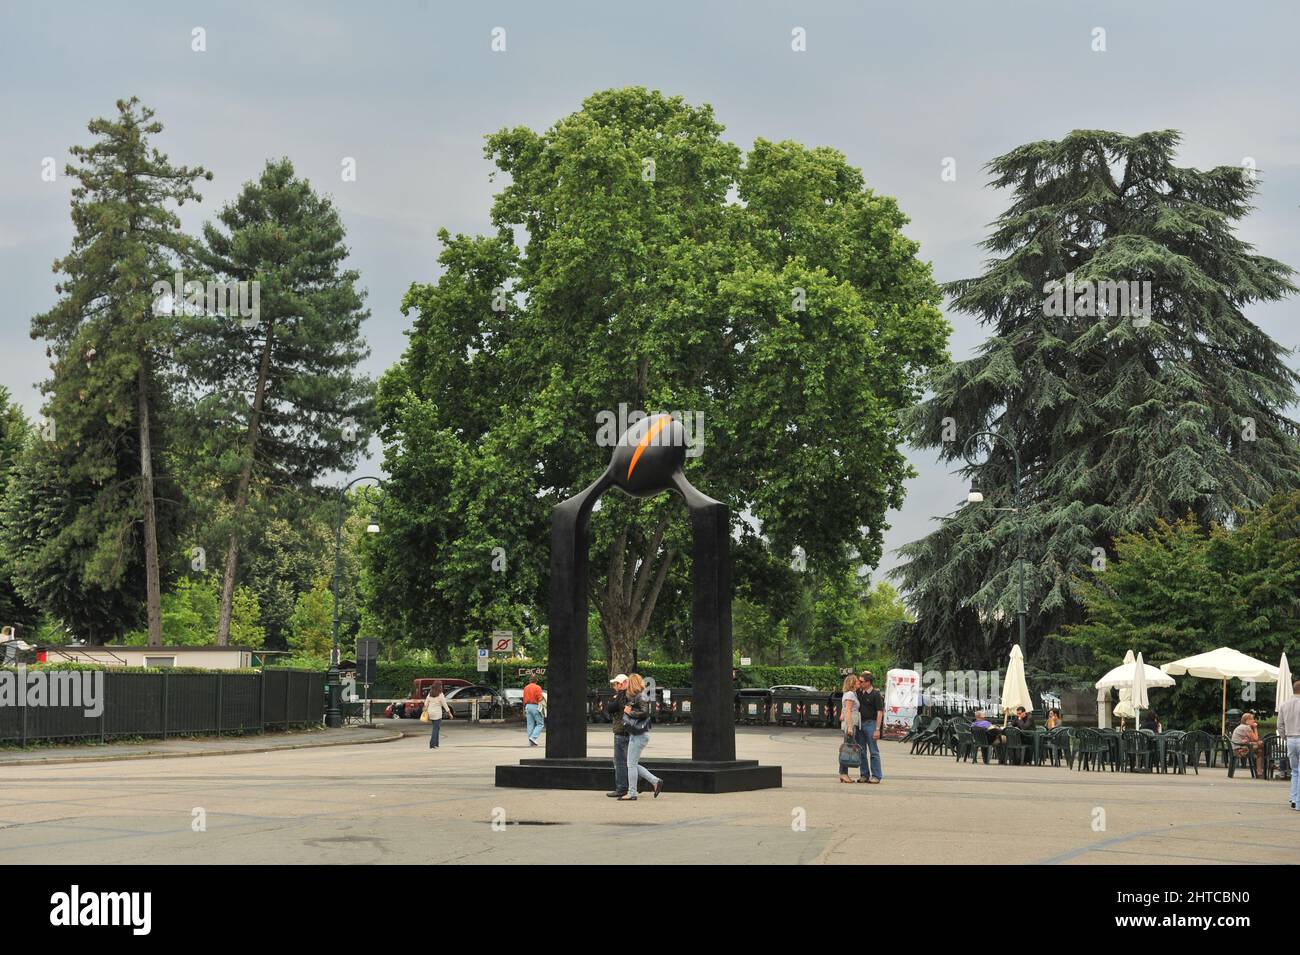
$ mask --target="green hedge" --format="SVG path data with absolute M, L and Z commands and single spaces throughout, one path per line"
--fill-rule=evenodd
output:
M 445 665 L 401 662 L 378 662 L 376 666 L 376 682 L 372 688 L 372 698 L 401 698 L 407 696 L 415 679 L 433 677 L 481 682 L 496 686 L 501 680 L 501 663 L 493 659 L 489 673 L 479 673 L 474 666 L 449 664 Z M 764 687 L 787 684 L 808 685 L 829 691 L 839 688 L 842 682 L 838 666 L 751 666 L 737 668 L 737 686 L 742 687 Z M 638 668 L 644 676 L 651 677 L 662 687 L 688 687 L 692 685 L 692 668 L 690 664 L 665 664 L 645 663 Z M 545 666 L 545 661 L 506 659 L 504 686 L 518 688 L 524 686 L 529 678 L 518 674 L 518 670 Z M 588 685 L 593 688 L 607 685 L 608 669 L 602 660 L 588 665 Z M 870 669 L 876 675 L 877 685 L 883 689 L 883 676 L 889 665 L 886 661 L 868 661 L 855 667 Z M 545 676 L 539 680 L 545 686 Z

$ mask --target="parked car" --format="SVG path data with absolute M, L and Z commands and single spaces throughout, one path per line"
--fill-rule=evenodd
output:
M 478 700 L 478 714 L 480 718 L 491 719 L 504 718 L 510 707 L 509 701 L 497 688 L 481 684 L 474 684 L 446 690 L 448 702 L 454 716 L 459 719 L 469 719 L 473 714 L 473 701 Z
M 816 693 L 820 691 L 815 687 L 804 685 L 777 685 L 770 687 L 771 694 L 782 693 L 807 692 Z
M 453 688 L 462 688 L 470 685 L 468 680 L 456 678 L 418 678 L 413 681 L 410 696 L 405 700 L 387 706 L 384 711 L 384 716 L 390 718 L 407 718 L 418 719 L 423 708 L 423 702 L 434 682 L 440 680 L 444 689 L 444 694 L 449 696 Z
M 523 689 L 519 688 L 506 688 L 503 693 L 511 709 L 522 712 L 524 706 L 523 695 Z M 543 693 L 544 699 L 546 694 Z

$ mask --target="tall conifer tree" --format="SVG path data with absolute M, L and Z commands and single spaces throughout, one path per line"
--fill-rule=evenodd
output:
M 56 306 L 32 320 L 32 337 L 48 340 L 54 376 L 42 385 L 47 396 L 46 415 L 53 425 L 53 459 L 45 473 L 78 490 L 68 501 L 69 520 L 46 527 L 57 537 L 72 536 L 51 550 L 79 554 L 78 567 L 63 567 L 62 573 L 82 576 L 81 584 L 111 589 L 124 582 L 136 548 L 142 551 L 149 640 L 152 646 L 161 643 L 161 617 L 157 461 L 162 457 L 163 427 L 170 394 L 170 353 L 175 341 L 176 318 L 171 309 L 160 307 L 154 283 L 167 280 L 189 260 L 193 247 L 172 208 L 199 198 L 194 181 L 212 176 L 199 167 L 175 166 L 149 142 L 164 127 L 135 97 L 117 103 L 118 116 L 93 120 L 87 128 L 97 139 L 91 146 L 75 146 L 66 173 L 76 181 L 70 210 L 76 231 L 69 254 L 53 264 L 61 275 Z
M 204 389 L 195 420 L 220 423 L 205 439 L 207 447 L 221 447 L 229 517 L 217 643 L 227 645 L 244 526 L 256 482 L 294 491 L 304 491 L 325 472 L 353 468 L 368 439 L 372 385 L 357 369 L 370 352 L 360 332 L 367 315 L 355 270 L 346 269 L 345 229 L 332 202 L 296 176 L 288 158 L 268 162 L 259 180 L 246 183 L 239 196 L 220 211 L 217 224 L 205 225 L 206 265 L 226 282 L 257 283 L 256 314 L 235 316 L 206 313 L 188 318 L 183 358 L 192 380 Z M 252 294 L 241 294 L 241 302 L 254 301 Z
M 1230 518 L 1234 507 L 1254 507 L 1300 481 L 1297 426 L 1284 412 L 1296 397 L 1297 376 L 1286 363 L 1287 353 L 1245 315 L 1250 304 L 1278 299 L 1293 291 L 1290 267 L 1258 254 L 1233 232 L 1257 186 L 1242 168 L 1191 169 L 1174 164 L 1178 133 L 1164 130 L 1131 137 L 1105 131 L 1077 131 L 1058 141 L 1040 141 L 1016 149 L 990 163 L 994 186 L 1012 190 L 1013 201 L 984 245 L 995 254 L 985 275 L 948 286 L 957 309 L 976 315 L 992 332 L 975 357 L 940 369 L 931 379 L 932 397 L 910 411 L 907 421 L 914 445 L 936 449 L 983 489 L 986 503 L 951 513 L 930 536 L 901 548 L 908 562 L 897 571 L 918 618 L 909 652 L 922 659 L 944 656 L 967 665 L 998 665 L 1015 638 L 1017 598 L 1017 522 L 1024 521 L 1031 655 L 1043 635 L 1081 615 L 1071 581 L 1111 556 L 1114 537 L 1192 513 L 1201 525 Z M 1023 467 L 1023 513 L 995 511 L 1013 504 L 1013 458 L 998 441 L 974 469 L 962 461 L 963 440 L 981 430 L 992 430 L 1017 444 Z M 1134 291 L 1126 308 L 1112 281 Z

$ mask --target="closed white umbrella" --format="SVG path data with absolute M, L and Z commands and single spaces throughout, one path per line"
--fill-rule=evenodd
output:
M 1134 668 L 1134 678 L 1131 689 L 1132 699 L 1132 704 L 1136 713 L 1135 718 L 1135 729 L 1140 728 L 1140 711 L 1150 708 L 1145 675 L 1146 669 L 1141 652 L 1139 651 Z
M 1132 703 L 1131 682 L 1119 685 L 1119 701 L 1114 710 L 1114 715 L 1121 718 L 1121 728 L 1125 720 L 1132 719 L 1136 716 Z M 1124 664 L 1132 665 L 1135 661 L 1134 652 L 1130 649 L 1125 652 Z
M 1221 724 L 1221 734 L 1226 733 L 1226 683 L 1228 679 L 1238 679 L 1249 682 L 1273 683 L 1278 681 L 1279 669 L 1269 664 L 1227 647 L 1222 647 L 1211 651 L 1162 665 L 1160 670 L 1173 675 L 1187 675 L 1203 678 L 1218 679 L 1222 681 Z
M 1033 704 L 1026 681 L 1023 655 L 1018 644 L 1012 647 L 1006 678 L 1002 686 L 1001 703 L 1004 714 L 1004 726 L 1009 712 L 1021 706 L 1025 707 L 1027 711 L 1032 710 Z
M 1279 674 L 1276 695 L 1276 708 L 1280 711 L 1283 705 L 1294 695 L 1292 678 L 1286 654 L 1283 651 L 1278 668 Z

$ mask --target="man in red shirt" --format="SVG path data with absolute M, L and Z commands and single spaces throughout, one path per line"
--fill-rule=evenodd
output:
M 529 746 L 538 746 L 537 738 L 544 729 L 544 718 L 542 707 L 544 694 L 534 675 L 523 691 L 523 697 Z

